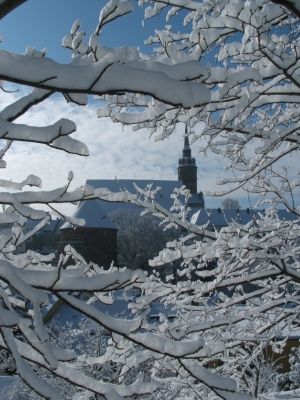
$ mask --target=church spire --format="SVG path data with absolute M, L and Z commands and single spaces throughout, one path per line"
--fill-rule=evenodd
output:
M 187 134 L 188 133 L 187 128 L 187 123 L 185 126 L 185 133 L 186 137 L 185 135 L 184 140 L 183 157 L 186 158 L 191 158 L 191 151 L 189 143 L 189 138 Z
M 192 194 L 197 194 L 197 168 L 195 158 L 192 157 L 189 142 L 187 123 L 185 126 L 185 130 L 184 145 L 182 154 L 182 158 L 179 159 L 178 174 L 178 180 L 180 181 L 190 190 Z

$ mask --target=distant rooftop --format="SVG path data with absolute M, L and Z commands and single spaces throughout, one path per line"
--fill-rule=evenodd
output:
M 264 210 L 242 209 L 237 210 L 233 209 L 211 209 L 210 208 L 198 210 L 195 214 L 194 212 L 193 223 L 199 225 L 203 225 L 210 221 L 209 225 L 217 228 L 226 226 L 233 221 L 235 221 L 240 224 L 246 224 L 254 218 L 260 218 L 258 214 L 264 214 Z M 298 218 L 294 214 L 289 212 L 286 210 L 277 210 L 278 216 L 281 220 L 292 221 L 296 221 Z

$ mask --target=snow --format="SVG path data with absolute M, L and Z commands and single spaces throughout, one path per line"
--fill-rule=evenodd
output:
M 101 9 L 99 20 L 99 26 L 97 30 L 99 31 L 102 26 L 110 21 L 111 21 L 116 18 L 124 15 L 132 11 L 133 10 L 133 6 L 131 2 L 129 1 L 114 0 L 110 0 L 102 10 Z
M 65 303 L 61 305 L 61 306 L 52 317 L 59 324 L 63 326 L 68 322 L 72 322 L 72 329 L 80 329 L 78 324 L 83 316 L 81 312 L 75 309 L 73 309 Z M 99 310 L 112 316 L 121 316 L 126 319 L 133 318 L 133 316 L 129 311 L 127 302 L 124 301 L 124 299 L 116 299 L 111 305 L 105 304 L 98 301 L 94 303 L 94 307 Z M 50 311 L 52 307 L 57 303 L 55 301 L 49 311 Z M 46 318 L 46 316 L 45 309 L 44 313 Z
M 68 136 L 59 136 L 62 135 L 68 135 L 76 130 L 76 125 L 71 121 L 66 119 L 62 119 L 58 121 L 51 126 L 43 127 L 32 127 L 21 124 L 14 124 L 7 121 L 2 117 L 0 117 L 0 137 L 3 138 L 13 140 L 22 140 L 48 144 L 52 147 L 58 148 L 73 154 L 88 155 L 87 147 L 82 143 Z
M 87 228 L 117 229 L 116 225 L 112 223 L 107 214 L 105 214 L 101 206 L 101 202 L 98 200 L 92 200 L 90 201 L 84 201 L 80 203 L 73 217 L 77 219 L 81 219 L 85 221 L 84 227 Z M 72 228 L 70 222 L 66 222 L 60 229 Z
M 189 387 L 192 394 L 201 397 L 209 387 L 208 397 L 217 395 L 225 399 L 249 399 L 255 391 L 251 365 L 258 360 L 264 347 L 270 342 L 275 352 L 281 351 L 284 343 L 273 339 L 300 334 L 294 327 L 298 322 L 300 266 L 298 190 L 299 184 L 296 153 L 299 149 L 299 84 L 298 39 L 299 21 L 283 7 L 267 0 L 224 0 L 217 3 L 176 0 L 163 1 L 145 9 L 145 18 L 154 17 L 165 7 L 170 8 L 168 20 L 183 7 L 190 11 L 185 20 L 187 33 L 173 33 L 171 24 L 158 31 L 146 43 L 155 46 L 154 55 L 148 56 L 130 47 L 111 49 L 101 44 L 98 38 L 103 25 L 131 11 L 130 1 L 112 0 L 100 12 L 99 23 L 89 41 L 78 19 L 62 42 L 71 52 L 71 63 L 62 65 L 44 56 L 46 52 L 27 47 L 25 56 L 0 50 L 0 79 L 4 91 L 5 81 L 35 87 L 31 93 L 3 109 L 0 115 L 0 136 L 5 142 L 0 152 L 1 166 L 5 168 L 5 158 L 14 140 L 39 143 L 74 154 L 89 155 L 86 145 L 70 137 L 77 127 L 73 121 L 61 119 L 49 126 L 39 127 L 14 123 L 15 119 L 56 92 L 63 93 L 67 101 L 86 106 L 88 94 L 93 94 L 105 104 L 97 113 L 98 117 L 109 117 L 112 121 L 130 125 L 136 130 L 147 128 L 157 139 L 167 139 L 180 121 L 192 126 L 205 122 L 204 130 L 192 136 L 201 143 L 200 151 L 227 159 L 231 177 L 221 176 L 218 183 L 224 187 L 213 195 L 224 195 L 241 188 L 259 200 L 253 210 L 212 210 L 201 208 L 202 197 L 197 194 L 191 196 L 179 182 L 163 181 L 120 181 L 89 180 L 85 186 L 70 191 L 73 175 L 69 174 L 66 186 L 42 192 L 39 178 L 31 175 L 23 182 L 0 181 L 6 192 L 0 193 L 3 210 L 0 221 L 14 226 L 0 233 L 0 279 L 5 283 L 1 290 L 0 345 L 12 354 L 20 377 L 45 398 L 62 398 L 48 383 L 43 383 L 29 366 L 27 360 L 53 371 L 61 378 L 83 388 L 83 396 L 87 397 L 89 391 L 113 400 L 166 389 L 172 378 L 179 387 Z M 43 258 L 33 252 L 20 255 L 14 254 L 15 248 L 50 221 L 46 211 L 36 209 L 34 204 L 50 205 L 65 202 L 80 202 L 74 217 L 65 216 L 65 229 L 73 225 L 111 229 L 116 229 L 107 216 L 117 201 L 128 207 L 139 206 L 141 210 L 160 218 L 165 229 L 176 226 L 182 229 L 180 236 L 169 243 L 149 264 L 156 268 L 173 261 L 174 284 L 161 280 L 157 269 L 148 274 L 140 270 L 119 269 L 113 266 L 106 270 L 84 260 L 71 246 L 67 246 L 57 265 L 52 265 L 53 257 Z M 72 352 L 54 347 L 43 324 L 41 306 L 49 307 L 50 294 L 65 302 L 60 311 L 64 320 L 70 315 L 77 321 L 80 312 L 112 333 L 106 353 L 89 360 L 87 356 L 80 362 L 122 365 L 122 378 L 111 383 L 92 378 L 69 363 L 75 356 Z M 110 293 L 123 288 L 139 290 L 139 297 L 131 298 L 129 304 Z M 92 297 L 87 303 L 73 295 L 74 291 L 90 293 Z M 31 231 L 24 234 L 26 218 L 39 222 Z M 206 63 L 205 56 L 212 49 L 216 51 L 215 63 Z M 221 361 L 216 372 L 203 367 L 211 361 Z M 14 337 L 17 328 L 26 339 L 26 344 Z M 112 314 L 121 309 L 127 319 Z M 280 399 L 298 393 L 273 395 Z M 35 186 L 35 190 L 23 191 L 26 185 Z M 247 386 L 243 380 L 252 376 L 251 384 Z M 144 367 L 145 377 L 136 370 Z M 103 301 L 93 307 L 96 298 Z
M 12 387 L 16 385 L 19 379 L 18 377 L 14 376 L 1 376 L 0 374 L 0 400 L 8 400 L 9 393 L 11 388 Z
M 144 63 L 140 61 L 141 66 L 138 68 L 125 64 L 116 64 L 119 62 L 125 62 L 123 52 L 119 57 L 114 57 L 112 52 L 99 61 L 89 65 L 80 66 L 76 65 L 65 65 L 59 64 L 50 59 L 44 58 L 34 58 L 18 55 L 0 49 L 0 75 L 7 80 L 12 80 L 30 85 L 36 82 L 44 82 L 39 85 L 40 88 L 57 90 L 67 92 L 71 92 L 95 94 L 104 94 L 113 91 L 124 91 L 146 93 L 152 94 L 155 98 L 160 99 L 171 104 L 182 105 L 187 108 L 201 105 L 210 101 L 210 93 L 204 84 L 199 83 L 178 81 L 176 82 L 165 73 L 156 70 L 150 66 L 146 71 L 144 68 Z M 177 67 L 181 76 L 184 77 L 191 63 L 192 69 L 194 61 L 191 61 L 184 65 Z M 168 66 L 168 70 L 173 68 Z M 83 75 L 87 79 L 82 79 Z M 14 64 L 14 68 L 10 67 Z
M 265 396 L 266 400 L 294 400 L 298 398 L 300 398 L 300 391 L 298 390 L 293 390 L 291 391 L 284 392 L 278 393 L 272 393 Z
M 191 362 L 183 361 L 183 365 L 190 371 L 194 377 L 205 383 L 210 387 L 227 391 L 234 392 L 237 390 L 237 386 L 236 382 L 232 379 L 227 378 L 219 376 L 209 371 L 205 368 L 196 363 Z

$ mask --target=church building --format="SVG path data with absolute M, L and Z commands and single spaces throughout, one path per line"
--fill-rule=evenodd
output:
M 74 217 L 79 218 L 83 218 L 86 222 L 84 227 L 79 227 L 73 228 L 69 222 L 64 223 L 60 230 L 60 248 L 63 249 L 65 245 L 70 244 L 88 261 L 92 261 L 101 266 L 108 268 L 112 261 L 117 262 L 117 226 L 109 219 L 109 215 L 117 209 L 137 209 L 137 206 L 127 203 L 123 203 L 107 202 L 99 200 L 90 200 L 79 203 L 75 212 Z M 196 211 L 204 207 L 204 200 L 203 193 L 197 191 L 197 168 L 195 158 L 192 156 L 188 136 L 184 137 L 184 145 L 181 157 L 178 164 L 178 180 L 152 180 L 130 179 L 89 179 L 86 183 L 96 188 L 106 188 L 113 192 L 118 192 L 120 189 L 135 192 L 134 183 L 143 190 L 149 184 L 153 183 L 153 188 L 162 187 L 158 194 L 157 201 L 160 205 L 169 210 L 173 204 L 173 200 L 171 196 L 175 189 L 184 185 L 190 190 L 192 195 L 188 203 L 191 208 Z
M 89 179 L 86 183 L 96 188 L 106 188 L 113 192 L 117 192 L 121 190 L 127 190 L 132 193 L 136 191 L 133 184 L 144 190 L 152 182 L 154 188 L 161 187 L 155 199 L 161 206 L 168 210 L 174 205 L 171 196 L 176 188 L 180 188 L 183 184 L 190 190 L 191 196 L 188 201 L 188 205 L 191 209 L 191 220 L 194 224 L 201 225 L 208 224 L 208 230 L 219 230 L 229 224 L 232 220 L 245 225 L 263 210 L 241 209 L 211 209 L 205 206 L 203 193 L 197 189 L 197 168 L 195 159 L 192 155 L 186 128 L 182 156 L 178 162 L 178 180 L 172 180 L 108 179 Z M 88 261 L 92 261 L 100 266 L 109 267 L 112 261 L 117 262 L 117 226 L 110 220 L 109 215 L 119 209 L 126 210 L 139 208 L 131 203 L 124 203 L 108 202 L 100 200 L 81 201 L 73 217 L 82 218 L 87 222 L 84 227 L 73 227 L 68 221 L 60 228 L 60 249 L 62 250 L 66 244 L 70 244 Z M 284 210 L 278 210 L 278 216 L 287 220 L 293 219 L 294 215 Z

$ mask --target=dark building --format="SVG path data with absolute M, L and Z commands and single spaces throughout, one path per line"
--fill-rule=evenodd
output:
M 99 200 L 88 201 L 80 202 L 78 207 L 74 215 L 75 218 L 84 219 L 85 223 L 84 227 L 74 227 L 67 221 L 60 229 L 60 250 L 63 251 L 64 247 L 69 244 L 88 262 L 91 261 L 105 268 L 109 268 L 113 260 L 116 264 L 117 258 L 117 228 L 104 213 L 101 207 Z
M 185 136 L 184 141 L 184 146 L 182 154 L 182 158 L 179 159 L 178 174 L 178 181 L 181 181 L 192 194 L 197 194 L 197 168 L 195 158 L 191 156 L 191 151 L 188 136 Z M 187 126 L 185 132 L 187 135 Z
M 32 249 L 39 252 L 43 254 L 49 254 L 57 251 L 58 247 L 58 243 L 60 235 L 60 229 L 62 225 L 66 222 L 62 219 L 57 219 L 55 220 L 51 220 L 48 225 L 47 225 L 36 234 L 32 237 L 31 242 L 27 242 L 27 249 Z

